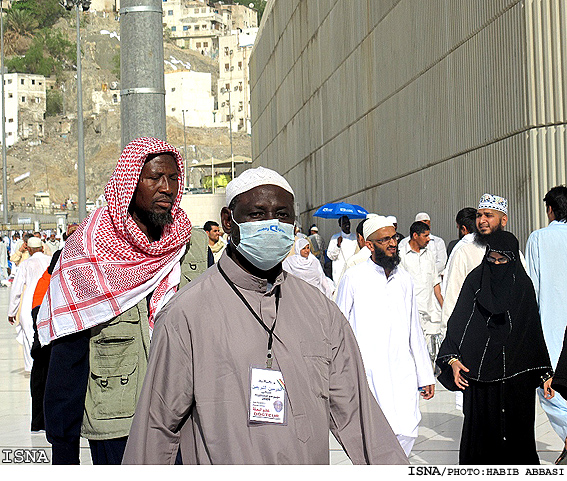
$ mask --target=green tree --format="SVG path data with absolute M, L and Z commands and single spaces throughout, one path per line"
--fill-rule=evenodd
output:
M 6 61 L 6 67 L 12 72 L 28 73 L 49 76 L 53 74 L 59 76 L 65 67 L 69 67 L 76 61 L 76 55 L 73 43 L 66 39 L 62 32 L 58 30 L 44 29 L 36 34 L 30 46 L 24 55 L 20 57 L 14 57 Z
M 11 10 L 18 11 L 24 11 L 30 14 L 38 23 L 38 28 L 50 28 L 56 23 L 59 18 L 68 15 L 67 11 L 59 4 L 59 0 L 18 0 L 12 4 Z
M 54 116 L 63 113 L 63 100 L 62 93 L 57 90 L 48 89 L 46 92 L 46 116 Z
M 23 10 L 11 9 L 6 12 L 6 28 L 11 31 L 21 36 L 32 36 L 33 32 L 39 25 L 37 21 L 29 11 Z

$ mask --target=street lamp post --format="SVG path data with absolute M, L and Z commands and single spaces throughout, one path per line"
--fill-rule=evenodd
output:
M 185 181 L 185 187 L 187 188 L 189 184 L 188 180 L 188 176 L 189 174 L 187 170 L 187 159 L 186 146 L 187 148 L 186 139 L 186 131 L 185 116 L 185 112 L 188 110 L 182 110 L 183 118 L 183 122 L 184 152 L 184 159 Z
M 221 88 L 221 93 L 228 93 L 229 118 L 229 130 L 230 136 L 231 158 L 231 178 L 234 179 L 234 162 L 233 149 L 232 128 L 232 124 L 231 101 L 231 89 Z
M 76 26 L 77 60 L 77 109 L 78 131 L 78 159 L 77 163 L 78 177 L 78 192 L 79 214 L 79 221 L 82 221 L 86 216 L 86 190 L 85 169 L 84 146 L 83 111 L 82 94 L 81 50 L 80 43 L 80 7 L 84 11 L 89 9 L 91 0 L 61 0 L 61 4 L 68 10 L 76 9 Z
M 4 73 L 4 40 L 3 17 L 3 0 L 0 0 L 0 50 L 1 60 L 0 64 L 1 74 L 1 86 L 2 104 L 1 111 L 2 153 L 3 179 L 3 192 L 2 204 L 3 210 L 3 223 L 8 225 L 8 204 L 7 181 L 7 164 L 6 143 L 5 120 L 5 96 Z

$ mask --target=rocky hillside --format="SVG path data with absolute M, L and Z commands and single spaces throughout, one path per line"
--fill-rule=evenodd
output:
M 87 198 L 93 201 L 100 196 L 120 154 L 120 107 L 117 103 L 96 113 L 92 94 L 100 92 L 103 85 L 118 81 L 116 60 L 119 53 L 119 23 L 112 14 L 103 19 L 100 15 L 87 14 L 82 24 L 82 69 L 86 176 L 87 184 Z M 76 83 L 75 72 L 66 72 L 60 83 L 64 88 L 64 115 L 45 118 L 45 136 L 37 146 L 37 140 L 23 141 L 8 149 L 8 194 L 10 202 L 33 202 L 34 192 L 49 190 L 52 202 L 59 204 L 69 199 L 77 200 L 77 174 Z M 228 129 L 214 129 L 186 128 L 186 144 L 195 146 L 195 157 L 199 160 L 213 157 L 222 159 L 230 157 L 230 142 Z M 189 49 L 181 49 L 169 43 L 164 44 L 165 70 L 171 70 L 179 62 L 190 63 L 192 70 L 212 73 L 212 92 L 215 93 L 218 76 L 218 63 Z M 167 118 L 167 140 L 181 150 L 184 144 L 183 127 L 174 118 Z M 249 135 L 233 132 L 233 155 L 252 156 Z M 63 19 L 55 26 L 68 32 L 69 39 L 75 41 L 75 26 L 73 21 Z M 28 178 L 16 184 L 13 179 L 30 171 Z

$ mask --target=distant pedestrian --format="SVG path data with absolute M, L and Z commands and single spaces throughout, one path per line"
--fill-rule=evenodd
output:
M 226 246 L 226 245 L 220 236 L 220 227 L 218 223 L 214 221 L 206 221 L 203 228 L 207 234 L 209 239 L 208 243 L 213 259 L 213 263 L 217 263 Z
M 447 326 L 447 334 L 441 346 L 437 362 L 442 371 L 438 379 L 448 390 L 464 390 L 464 420 L 459 455 L 459 464 L 507 465 L 512 464 L 539 464 L 535 440 L 535 389 L 541 384 L 547 399 L 553 397 L 551 386 L 552 369 L 543 335 L 534 288 L 521 263 L 518 242 L 513 234 L 498 230 L 486 237 L 485 255 L 480 265 L 467 276 Z
M 540 312 L 544 335 L 552 365 L 559 375 L 564 375 L 558 364 L 561 354 L 564 363 L 567 350 L 564 340 L 567 324 L 566 308 L 567 304 L 567 290 L 564 286 L 567 269 L 567 187 L 562 185 L 552 188 L 543 198 L 549 223 L 547 227 L 532 232 L 528 239 L 526 247 L 526 259 L 527 269 L 534 286 Z M 559 394 L 552 399 L 546 398 L 541 388 L 537 391 L 540 402 L 554 430 L 566 445 L 555 464 L 567 464 L 567 403 L 564 396 L 567 392 L 558 386 Z
M 332 277 L 334 282 L 338 285 L 345 266 L 348 259 L 354 254 L 357 247 L 356 236 L 355 232 L 351 232 L 351 224 L 348 216 L 345 215 L 338 219 L 339 226 L 341 227 L 341 232 L 333 235 L 329 242 L 327 250 L 327 256 L 332 262 Z
M 10 290 L 10 297 L 8 311 L 8 320 L 13 326 L 16 322 L 16 317 L 19 311 L 19 322 L 16 327 L 17 331 L 17 339 L 19 343 L 23 345 L 24 357 L 24 370 L 31 373 L 33 361 L 31 354 L 31 348 L 33 344 L 34 336 L 32 313 L 32 302 L 34 291 L 38 281 L 46 270 L 50 263 L 50 257 L 44 254 L 41 239 L 34 237 L 30 237 L 25 244 L 29 254 L 29 257 L 20 263 Z
M 397 219 L 395 216 L 391 215 L 386 217 L 388 220 L 388 221 L 392 222 L 396 231 L 396 237 L 399 245 L 403 238 L 404 240 L 404 235 L 398 232 L 398 224 Z
M 323 237 L 319 233 L 319 228 L 315 224 L 311 226 L 310 231 L 308 238 L 311 244 L 313 250 L 312 253 L 320 262 L 323 267 L 324 264 L 325 249 L 326 245 Z
M 441 322 L 440 311 L 436 307 L 437 302 L 441 307 L 443 303 L 440 284 L 441 278 L 437 271 L 434 254 L 428 249 L 431 244 L 429 227 L 425 222 L 417 221 L 410 226 L 410 240 L 399 251 L 401 260 L 400 264 L 410 275 L 414 282 L 414 289 L 421 323 L 429 353 L 434 363 L 440 343 Z
M 447 254 L 449 258 L 447 265 L 449 264 L 450 257 L 455 246 L 466 236 L 470 236 L 476 232 L 476 208 L 467 207 L 467 208 L 462 209 L 457 213 L 455 221 L 456 221 L 458 233 L 458 239 L 450 241 L 447 247 Z

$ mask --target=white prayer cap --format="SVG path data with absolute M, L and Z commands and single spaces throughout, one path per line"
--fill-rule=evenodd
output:
M 309 229 L 312 231 L 318 232 L 318 227 L 315 225 L 314 225 Z
M 368 237 L 379 229 L 385 227 L 394 227 L 393 223 L 386 217 L 381 215 L 369 214 L 366 219 L 363 225 L 363 233 L 365 241 Z
M 288 182 L 279 174 L 275 171 L 264 167 L 257 167 L 259 168 L 248 169 L 228 183 L 226 190 L 226 205 L 228 206 L 235 197 L 240 194 L 262 185 L 275 185 L 280 187 L 292 194 L 294 197 L 294 193 Z
M 387 216 L 386 218 L 394 224 L 397 224 L 397 220 L 396 217 L 391 215 L 392 216 Z
M 507 200 L 504 198 L 493 194 L 485 193 L 480 199 L 478 209 L 491 209 L 500 211 L 507 215 L 508 209 Z
M 415 217 L 415 222 L 422 221 L 430 220 L 430 216 L 426 213 L 424 212 L 420 212 L 422 213 L 418 213 Z
M 42 242 L 40 238 L 34 237 L 30 237 L 27 242 L 27 246 L 31 248 L 38 248 L 42 247 Z

